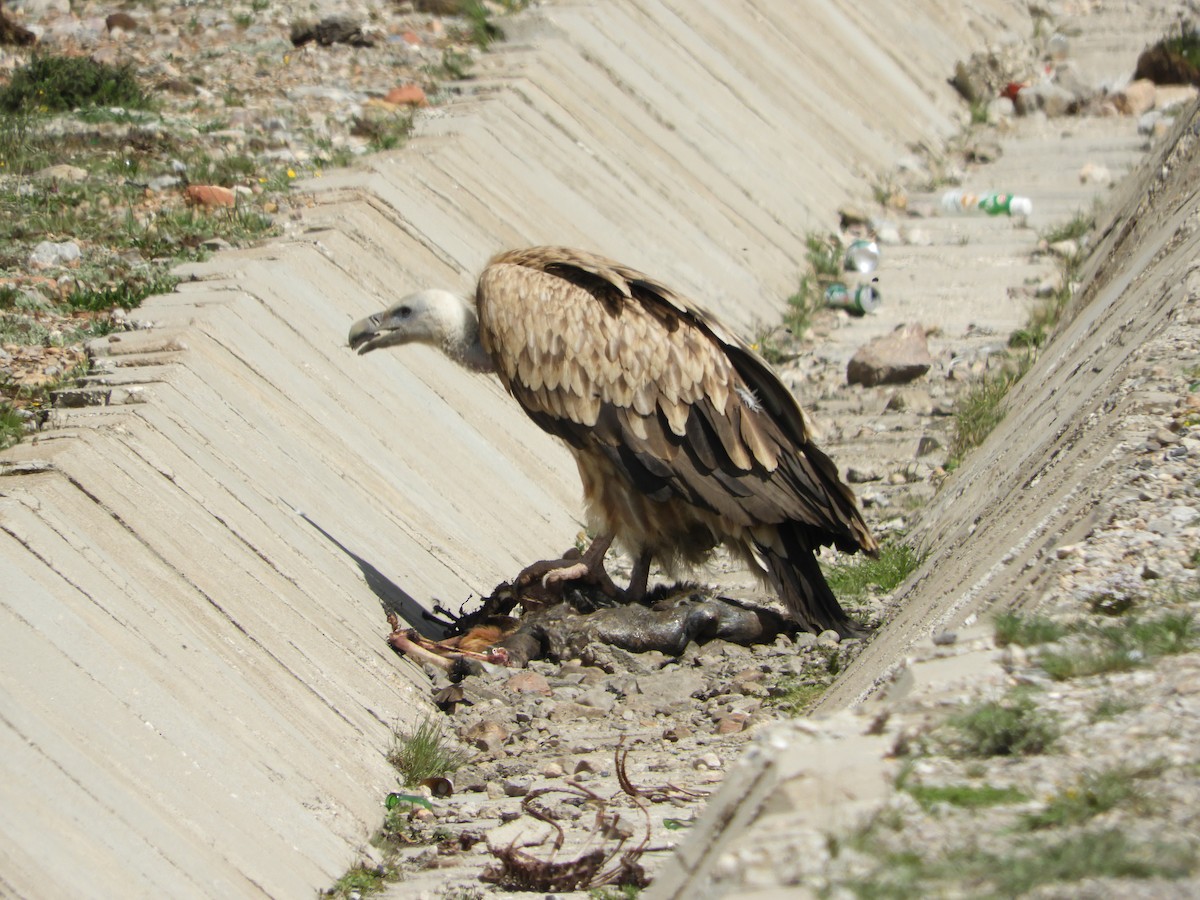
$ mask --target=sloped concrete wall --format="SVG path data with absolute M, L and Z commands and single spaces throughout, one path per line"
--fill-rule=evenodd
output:
M 567 455 L 527 422 L 491 380 L 458 371 L 429 352 L 355 358 L 343 345 L 348 323 L 404 291 L 432 284 L 468 290 L 473 274 L 497 249 L 542 241 L 585 246 L 626 260 L 689 292 L 741 328 L 776 319 L 804 258 L 804 232 L 833 225 L 836 205 L 869 192 L 870 174 L 888 168 L 911 141 L 953 133 L 959 106 L 944 82 L 955 61 L 986 40 L 1026 27 L 1023 4 L 1001 0 L 891 4 L 621 0 L 547 6 L 513 29 L 514 43 L 487 61 L 474 94 L 426 119 L 411 146 L 310 186 L 319 201 L 290 238 L 190 269 L 194 280 L 143 308 L 154 329 L 111 338 L 96 383 L 110 405 L 57 412 L 51 430 L 3 455 L 0 483 L 0 680 L 0 892 L 31 896 L 302 896 L 338 877 L 378 821 L 394 776 L 383 759 L 392 726 L 422 717 L 428 705 L 420 681 L 383 643 L 385 611 L 396 610 L 417 627 L 435 597 L 454 606 L 573 539 L 579 516 L 577 479 Z

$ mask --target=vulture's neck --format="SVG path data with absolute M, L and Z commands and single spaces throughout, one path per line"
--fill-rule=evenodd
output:
M 494 371 L 494 365 L 491 357 L 484 348 L 480 338 L 478 317 L 476 311 L 469 302 L 461 301 L 461 321 L 448 331 L 443 346 L 444 352 L 452 359 L 471 371 L 485 373 Z

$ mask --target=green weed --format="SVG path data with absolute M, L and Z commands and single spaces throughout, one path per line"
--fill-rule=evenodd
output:
M 1068 631 L 1065 627 L 1045 617 L 1036 615 L 1024 615 L 1013 611 L 999 614 L 994 621 L 994 638 L 997 645 L 1001 647 L 1012 645 L 1027 646 L 1054 642 L 1062 638 Z
M 1014 691 L 1001 700 L 985 702 L 968 711 L 953 717 L 946 724 L 957 733 L 956 748 L 962 755 L 980 757 L 1038 755 L 1051 748 L 1058 738 L 1059 730 L 1056 717 L 1038 710 L 1028 691 Z
M 829 586 L 840 598 L 852 600 L 864 596 L 873 586 L 884 592 L 895 590 L 919 565 L 922 558 L 909 546 L 898 543 L 888 543 L 881 546 L 879 558 L 874 559 L 861 555 L 853 556 L 847 563 L 838 562 L 828 567 L 825 573 Z
M 1139 784 L 1139 780 L 1161 775 L 1165 766 L 1157 763 L 1146 767 L 1134 768 L 1119 766 L 1104 770 L 1084 773 L 1075 784 L 1056 793 L 1041 811 L 1022 817 L 1021 827 L 1031 830 L 1036 830 L 1080 825 L 1101 814 L 1120 806 L 1137 808 L 1145 805 L 1146 797 Z
M 1079 639 L 1075 645 L 1066 649 L 1044 652 L 1037 657 L 1038 664 L 1053 678 L 1060 680 L 1133 670 L 1161 656 L 1173 655 L 1189 651 L 1196 647 L 1198 634 L 1193 614 L 1189 612 L 1172 612 L 1155 619 L 1144 620 L 1133 619 L 1102 626 L 1081 625 L 1075 633 Z
M 437 720 L 431 717 L 425 719 L 412 731 L 397 730 L 394 734 L 394 744 L 386 759 L 398 770 L 406 786 L 414 786 L 429 778 L 441 777 L 456 771 L 468 758 L 464 752 L 455 748 Z
M 0 401 L 0 450 L 6 449 L 19 443 L 26 433 L 25 419 L 17 409 L 8 403 Z
M 58 111 L 97 106 L 145 109 L 150 107 L 151 101 L 140 85 L 132 64 L 117 66 L 96 62 L 87 56 L 65 56 L 36 53 L 27 64 L 15 70 L 8 85 L 0 90 L 0 111 L 13 112 Z
M 947 467 L 952 468 L 958 466 L 969 451 L 981 445 L 985 438 L 1003 419 L 1006 413 L 1003 401 L 1011 387 L 1022 377 L 1032 363 L 1032 357 L 1025 355 L 1019 359 L 1015 365 L 1008 365 L 999 370 L 984 377 L 969 387 L 957 400 L 954 418 L 954 430 L 949 449 Z
M 828 689 L 828 683 L 803 682 L 793 678 L 781 679 L 771 690 L 770 704 L 789 715 L 800 716 L 813 706 Z
M 1014 787 L 999 788 L 988 785 L 973 786 L 964 784 L 939 786 L 904 783 L 901 788 L 914 797 L 926 812 L 940 804 L 944 804 L 966 809 L 975 809 L 1026 802 L 1029 798 Z

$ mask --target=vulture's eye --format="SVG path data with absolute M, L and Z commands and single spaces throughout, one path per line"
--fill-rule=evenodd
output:
M 397 311 L 397 315 L 401 318 L 406 318 L 412 315 L 412 308 L 408 306 L 401 306 Z

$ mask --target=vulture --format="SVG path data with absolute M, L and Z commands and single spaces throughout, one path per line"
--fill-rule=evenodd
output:
M 823 545 L 874 556 L 879 552 L 850 488 L 843 483 L 832 460 L 815 445 L 800 405 L 760 356 L 698 305 L 644 274 L 596 254 L 562 247 L 531 247 L 493 256 L 479 277 L 473 301 L 436 288 L 415 293 L 351 326 L 348 345 L 360 353 L 415 342 L 433 345 L 470 370 L 494 373 L 537 426 L 566 442 L 578 466 L 594 540 L 581 557 L 546 561 L 527 568 L 548 582 L 585 577 L 632 602 L 644 596 L 652 558 L 668 568 L 699 563 L 718 545 L 725 544 L 774 589 L 798 626 L 813 631 L 832 629 L 847 637 L 859 632 L 828 587 L 815 555 Z M 617 592 L 604 570 L 604 556 L 616 539 L 636 560 L 628 590 Z

